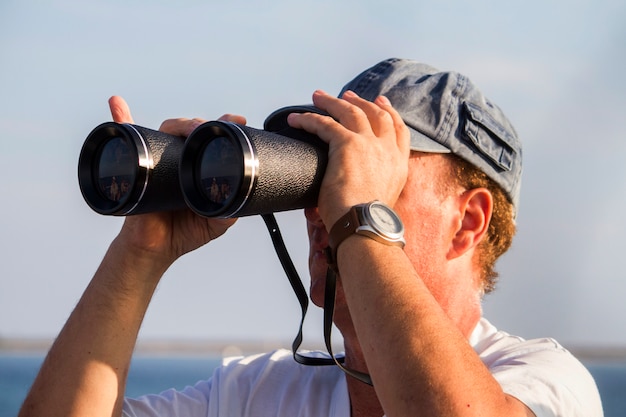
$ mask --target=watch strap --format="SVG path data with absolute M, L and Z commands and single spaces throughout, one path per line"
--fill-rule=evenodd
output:
M 329 236 L 328 246 L 325 250 L 328 266 L 338 273 L 337 256 L 337 250 L 340 244 L 346 239 L 355 233 L 360 224 L 358 209 L 359 206 L 354 206 L 334 224 L 330 231 Z

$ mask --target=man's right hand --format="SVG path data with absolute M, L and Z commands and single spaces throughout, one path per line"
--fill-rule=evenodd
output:
M 121 415 L 127 374 L 138 333 L 146 311 L 159 281 L 172 262 L 185 253 L 195 249 L 222 234 L 234 223 L 235 219 L 210 219 L 199 216 L 188 209 L 175 212 L 152 213 L 127 217 L 120 233 L 109 248 L 100 266 L 49 352 L 20 411 L 20 417 L 43 416 L 103 416 Z M 163 123 L 161 131 L 185 138 L 203 120 L 197 119 L 171 119 Z M 108 101 L 114 121 L 120 123 L 134 123 L 129 109 L 122 97 L 113 97 Z M 226 115 L 221 119 L 243 124 L 244 117 Z
M 198 215 L 189 209 L 172 212 L 161 212 L 130 216 L 126 217 L 123 227 L 118 238 L 118 243 L 123 243 L 125 247 L 136 255 L 154 257 L 155 261 L 164 262 L 163 266 L 167 267 L 179 257 L 188 252 L 192 251 L 225 233 L 228 228 L 234 224 L 235 219 L 206 218 Z M 182 141 L 198 126 L 205 121 L 197 118 L 192 119 L 178 118 L 164 121 L 159 130 L 172 135 L 180 136 Z M 109 106 L 114 121 L 118 123 L 134 123 L 130 110 L 124 99 L 118 96 L 114 96 L 109 99 Z M 226 114 L 219 119 L 245 125 L 246 119 L 242 116 Z

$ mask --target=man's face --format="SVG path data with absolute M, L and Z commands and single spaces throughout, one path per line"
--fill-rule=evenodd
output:
M 394 208 L 404 222 L 406 243 L 405 250 L 417 271 L 434 293 L 440 293 L 435 277 L 441 276 L 452 236 L 451 228 L 452 222 L 450 218 L 454 205 L 454 198 L 441 195 L 442 181 L 447 178 L 448 168 L 447 162 L 442 155 L 412 152 L 409 164 L 409 172 L 406 185 Z M 328 267 L 324 251 L 328 243 L 327 229 L 319 216 L 317 209 L 305 209 L 310 247 L 309 258 L 309 268 L 311 279 L 311 299 L 318 307 L 323 305 L 326 272 Z M 343 296 L 339 281 L 337 299 L 337 315 L 342 310 Z

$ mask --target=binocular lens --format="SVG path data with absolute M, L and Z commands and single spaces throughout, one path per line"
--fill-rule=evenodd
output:
M 242 174 L 241 163 L 242 155 L 239 147 L 236 147 L 231 140 L 225 137 L 217 137 L 208 142 L 201 154 L 198 165 L 198 172 L 197 177 L 200 181 L 200 188 L 208 204 L 207 209 L 212 212 L 218 212 L 230 205 L 236 192 L 239 188 Z
M 87 203 L 98 213 L 109 215 L 124 215 L 137 214 L 162 210 L 176 210 L 186 207 L 179 185 L 178 172 L 178 162 L 183 144 L 182 138 L 134 125 L 106 122 L 95 128 L 89 135 L 83 145 L 79 159 L 78 174 L 81 191 Z
M 121 137 L 114 137 L 103 144 L 100 154 L 100 158 L 96 165 L 98 183 L 100 192 L 105 199 L 115 202 L 123 201 L 130 191 L 131 184 L 134 184 L 136 175 L 136 157 L 134 153 L 134 146 L 132 147 L 127 138 Z
M 208 217 L 230 217 L 236 215 L 249 199 L 255 179 L 255 168 L 258 164 L 254 154 L 254 147 L 239 126 L 231 123 L 216 121 L 209 121 L 195 129 L 187 139 L 180 161 L 180 176 L 182 192 L 188 206 L 201 215 Z

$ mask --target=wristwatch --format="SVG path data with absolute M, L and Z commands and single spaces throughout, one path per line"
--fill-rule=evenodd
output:
M 405 243 L 404 236 L 404 227 L 402 221 L 395 211 L 385 204 L 379 201 L 372 202 L 353 206 L 350 211 L 340 218 L 331 229 L 329 235 L 329 244 L 325 251 L 329 267 L 338 272 L 337 259 L 337 250 L 340 244 L 347 238 L 355 233 L 361 235 L 368 237 L 386 245 L 404 247 Z

